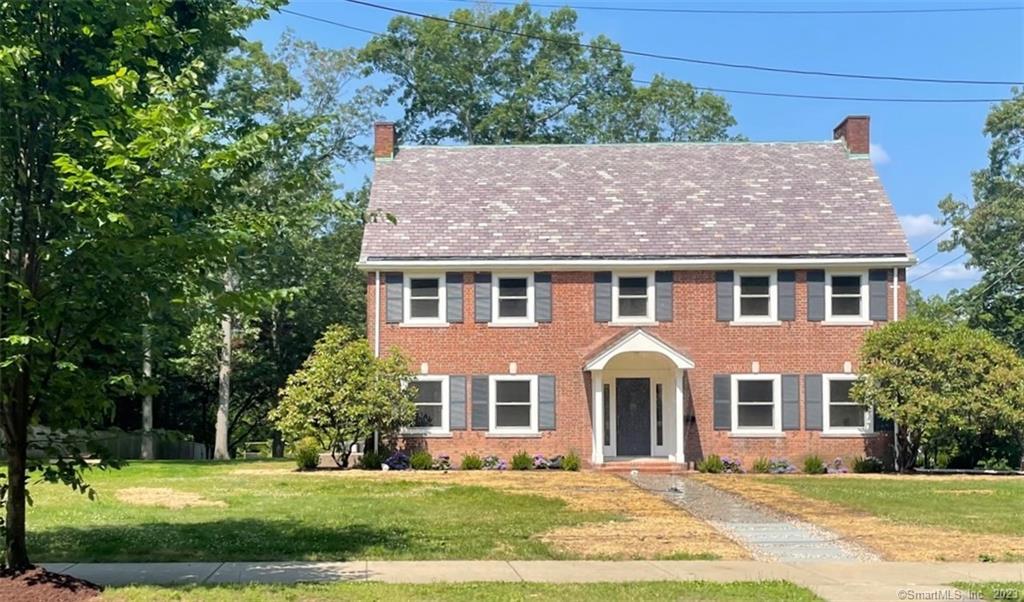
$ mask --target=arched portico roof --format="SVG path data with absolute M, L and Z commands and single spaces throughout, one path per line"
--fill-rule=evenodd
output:
M 659 338 L 643 329 L 638 328 L 610 342 L 590 357 L 584 366 L 584 370 L 589 371 L 603 370 L 611 360 L 620 354 L 642 352 L 661 354 L 672 362 L 679 369 L 688 369 L 696 367 L 694 362 L 687 356 Z

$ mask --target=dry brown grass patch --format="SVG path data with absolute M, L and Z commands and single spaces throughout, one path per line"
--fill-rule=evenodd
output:
M 983 557 L 1002 558 L 1008 555 L 1019 557 L 1024 555 L 1024 538 L 995 534 L 971 533 L 931 526 L 918 526 L 905 524 L 882 518 L 837 504 L 800 495 L 784 485 L 768 483 L 756 478 L 732 475 L 701 475 L 693 477 L 714 487 L 738 494 L 750 500 L 829 529 L 838 534 L 876 552 L 886 560 L 897 561 L 977 561 Z
M 115 494 L 116 498 L 123 503 L 134 505 L 155 506 L 171 509 L 180 509 L 192 507 L 215 507 L 220 508 L 227 507 L 226 502 L 218 500 L 207 500 L 197 493 L 180 491 L 167 488 L 157 488 L 137 487 L 118 490 Z

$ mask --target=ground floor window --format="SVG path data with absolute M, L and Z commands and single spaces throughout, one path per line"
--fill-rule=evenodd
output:
M 416 389 L 416 395 L 414 402 L 416 409 L 413 431 L 428 432 L 448 432 L 447 391 L 447 377 L 440 376 L 434 377 L 421 376 L 409 385 Z
M 491 431 L 510 431 L 537 432 L 537 381 L 535 376 L 497 376 L 492 378 L 491 395 L 492 417 Z
M 733 406 L 732 411 L 733 431 L 742 432 L 771 432 L 780 430 L 780 379 L 778 375 L 735 375 L 732 388 Z
M 824 398 L 826 432 L 868 432 L 871 427 L 871 411 L 855 402 L 850 393 L 856 379 L 855 375 L 827 375 L 824 379 Z

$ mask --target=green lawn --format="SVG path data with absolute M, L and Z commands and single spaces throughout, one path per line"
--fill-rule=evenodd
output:
M 910 476 L 890 479 L 786 476 L 782 477 L 762 477 L 766 482 L 787 487 L 804 496 L 835 503 L 899 522 L 925 526 L 947 527 L 969 532 L 1020 536 L 1024 534 L 1024 479 L 1010 477 L 997 479 L 942 479 Z
M 483 487 L 451 484 L 294 473 L 280 470 L 291 465 L 259 463 L 136 462 L 119 471 L 89 473 L 89 481 L 100 494 L 95 502 L 60 485 L 36 484 L 30 487 L 35 504 L 28 512 L 30 554 L 35 562 L 86 561 L 173 561 L 403 559 L 530 559 L 559 558 L 558 554 L 532 536 L 558 527 L 596 520 L 614 520 L 614 516 L 568 510 L 563 502 L 539 496 L 510 494 Z M 177 493 L 199 494 L 208 506 L 176 509 L 138 505 L 117 499 L 117 491 L 129 488 L 165 488 Z
M 373 583 L 307 584 L 288 586 L 264 586 L 260 585 L 180 588 L 140 587 L 110 588 L 101 599 L 107 601 L 140 602 L 160 601 L 233 602 L 276 600 L 311 602 L 334 600 L 427 601 L 512 601 L 535 600 L 577 602 L 590 601 L 601 602 L 620 601 L 624 602 L 697 600 L 712 602 L 764 600 L 801 602 L 822 600 L 810 591 L 787 582 L 776 581 L 720 583 L 696 582 L 646 582 L 578 584 L 484 583 L 406 585 Z
M 952 584 L 957 588 L 966 592 L 981 594 L 985 600 L 994 601 L 1020 601 L 1024 600 L 1024 582 L 984 582 L 980 583 L 964 582 L 959 582 Z

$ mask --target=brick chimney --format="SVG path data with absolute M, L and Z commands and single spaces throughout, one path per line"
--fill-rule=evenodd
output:
M 834 139 L 843 139 L 850 154 L 859 155 L 868 155 L 870 151 L 870 117 L 865 115 L 847 116 L 834 130 Z
M 376 122 L 374 125 L 374 160 L 388 160 L 394 157 L 396 148 L 395 131 L 395 126 L 393 122 Z

